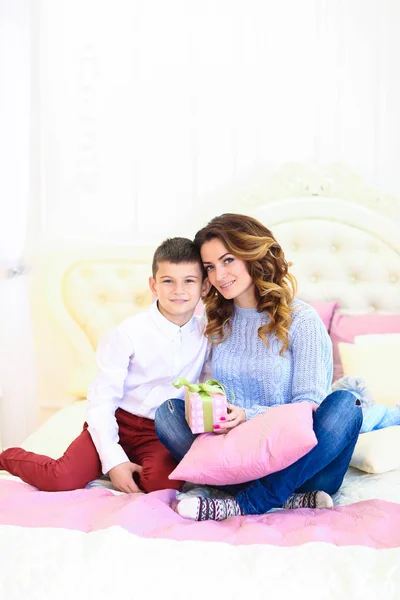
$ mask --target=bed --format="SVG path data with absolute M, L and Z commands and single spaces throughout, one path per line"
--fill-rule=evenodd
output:
M 285 597 L 329 599 L 346 598 L 399 598 L 400 583 L 400 428 L 396 428 L 384 453 L 383 441 L 375 439 L 375 453 L 383 457 L 380 467 L 350 468 L 332 510 L 275 511 L 263 516 L 239 517 L 220 523 L 186 521 L 169 508 L 175 493 L 171 490 L 132 496 L 115 492 L 106 479 L 94 481 L 84 490 L 54 494 L 40 492 L 4 472 L 0 472 L 0 597 L 6 600 L 39 598 L 123 597 L 202 598 Z M 220 200 L 219 210 L 251 214 L 269 225 L 282 245 L 299 281 L 299 296 L 315 305 L 327 327 L 335 347 L 336 375 L 367 375 L 377 397 L 380 393 L 381 372 L 395 355 L 400 331 L 400 205 L 398 200 L 379 194 L 342 167 L 308 168 L 288 165 L 272 175 L 257 175 Z M 144 308 L 152 301 L 147 285 L 152 249 L 133 247 L 71 250 L 55 257 L 47 276 L 47 295 L 49 309 L 76 350 L 82 368 L 72 374 L 69 390 L 74 401 L 53 416 L 24 442 L 24 448 L 58 457 L 81 428 L 85 412 L 85 391 L 94 371 L 94 348 L 104 331 L 128 315 Z M 384 400 L 395 405 L 400 399 L 396 388 L 385 385 Z M 354 352 L 359 335 L 362 349 L 349 360 L 338 344 Z

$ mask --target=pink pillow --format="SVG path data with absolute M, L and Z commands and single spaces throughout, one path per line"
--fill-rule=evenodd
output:
M 313 430 L 313 403 L 302 402 L 271 407 L 267 412 L 252 419 L 224 434 L 205 433 L 198 436 L 190 449 L 168 478 L 182 480 L 200 484 L 221 485 L 240 483 L 255 480 L 274 472 L 282 470 L 302 457 L 318 443 Z
M 330 333 L 333 346 L 334 374 L 333 381 L 335 381 L 344 375 L 340 359 L 338 347 L 339 342 L 353 343 L 354 337 L 358 335 L 394 333 L 400 333 L 400 314 L 365 314 L 359 315 L 343 314 L 336 312 L 333 318 Z
M 308 303 L 316 310 L 324 324 L 329 333 L 335 310 L 339 307 L 338 303 L 334 301 L 318 301 Z

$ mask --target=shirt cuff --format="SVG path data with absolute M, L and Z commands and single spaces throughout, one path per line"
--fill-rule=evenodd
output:
M 130 462 L 126 454 L 122 448 L 119 444 L 115 444 L 105 452 L 101 458 L 102 468 L 103 474 L 107 474 L 111 469 L 118 465 L 126 462 Z

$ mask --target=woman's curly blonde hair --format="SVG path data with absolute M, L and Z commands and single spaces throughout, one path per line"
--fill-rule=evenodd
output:
M 201 251 L 203 244 L 217 237 L 234 256 L 246 262 L 249 273 L 254 283 L 258 311 L 267 313 L 270 318 L 269 322 L 258 329 L 258 335 L 267 346 L 269 345 L 267 335 L 274 333 L 282 343 L 281 356 L 289 347 L 289 330 L 291 323 L 292 302 L 296 293 L 297 285 L 295 277 L 287 271 L 292 263 L 287 263 L 282 249 L 270 230 L 254 218 L 238 214 L 227 213 L 214 218 L 203 228 L 197 232 L 194 241 Z M 215 345 L 223 342 L 229 335 L 231 326 L 230 321 L 234 310 L 233 300 L 227 300 L 212 286 L 204 300 L 208 322 L 205 334 Z

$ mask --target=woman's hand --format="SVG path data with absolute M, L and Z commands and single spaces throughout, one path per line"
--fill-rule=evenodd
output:
M 228 407 L 229 411 L 226 417 L 221 417 L 219 425 L 214 425 L 214 433 L 226 433 L 230 430 L 237 426 L 246 421 L 246 415 L 244 409 L 237 406 L 229 404 Z

